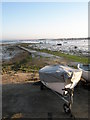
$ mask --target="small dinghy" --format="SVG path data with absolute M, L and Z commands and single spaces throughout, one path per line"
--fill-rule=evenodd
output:
M 76 85 L 77 85 L 80 80 L 82 73 L 82 71 L 77 69 L 74 69 L 70 67 L 61 65 L 53 65 L 51 66 L 46 66 L 39 70 L 39 76 L 42 84 L 41 85 L 41 89 L 43 89 L 43 85 L 44 85 L 49 88 L 58 95 L 66 102 L 63 106 L 65 113 L 70 113 L 71 111 L 71 106 L 73 102 L 73 90 Z
M 82 70 L 82 77 L 88 82 L 90 82 L 90 64 L 86 65 L 80 64 L 78 64 L 78 69 L 81 70 Z

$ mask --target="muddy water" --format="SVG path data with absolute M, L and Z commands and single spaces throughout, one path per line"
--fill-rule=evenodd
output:
M 88 44 L 88 40 L 62 40 L 64 41 L 60 40 L 55 40 L 57 41 L 51 40 L 45 40 L 47 41 L 42 44 L 34 44 L 33 47 L 39 49 L 47 49 L 53 51 L 62 51 L 62 52 L 71 54 L 80 55 L 88 56 L 89 54 L 88 48 L 89 48 Z

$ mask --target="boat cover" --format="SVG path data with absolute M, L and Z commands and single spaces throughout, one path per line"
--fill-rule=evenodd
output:
M 64 83 L 64 82 L 68 84 L 74 82 L 75 83 L 79 81 L 81 77 L 82 71 L 77 69 L 74 69 L 70 67 L 61 65 L 54 65 L 50 66 L 46 66 L 39 70 L 39 74 L 40 78 L 41 81 L 48 82 L 48 83 L 51 82 L 59 82 Z

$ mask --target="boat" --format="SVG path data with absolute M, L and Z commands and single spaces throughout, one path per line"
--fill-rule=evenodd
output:
M 61 45 L 63 44 L 59 43 L 56 45 L 63 46 Z
M 51 66 L 46 66 L 39 70 L 39 75 L 41 83 L 42 83 L 40 87 L 42 91 L 43 87 L 44 86 L 45 86 L 52 90 L 55 93 L 62 98 L 65 102 L 65 104 L 63 106 L 65 113 L 69 113 L 71 112 L 71 108 L 73 101 L 73 92 L 74 88 L 78 83 L 80 80 L 82 73 L 82 71 L 77 69 L 74 69 L 70 67 L 61 65 L 49 65 Z M 67 98 L 69 99 L 66 99 Z
M 88 82 L 90 82 L 90 64 L 86 65 L 82 64 L 78 64 L 78 69 L 82 71 L 82 78 L 83 78 Z

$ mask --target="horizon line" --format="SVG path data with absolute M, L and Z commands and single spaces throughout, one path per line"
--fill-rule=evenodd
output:
M 22 39 L 0 39 L 3 40 L 44 40 L 49 39 L 47 40 L 52 39 L 54 39 L 52 40 L 57 39 L 90 39 L 90 37 L 69 37 L 71 38 L 68 37 L 66 38 L 34 38 Z

